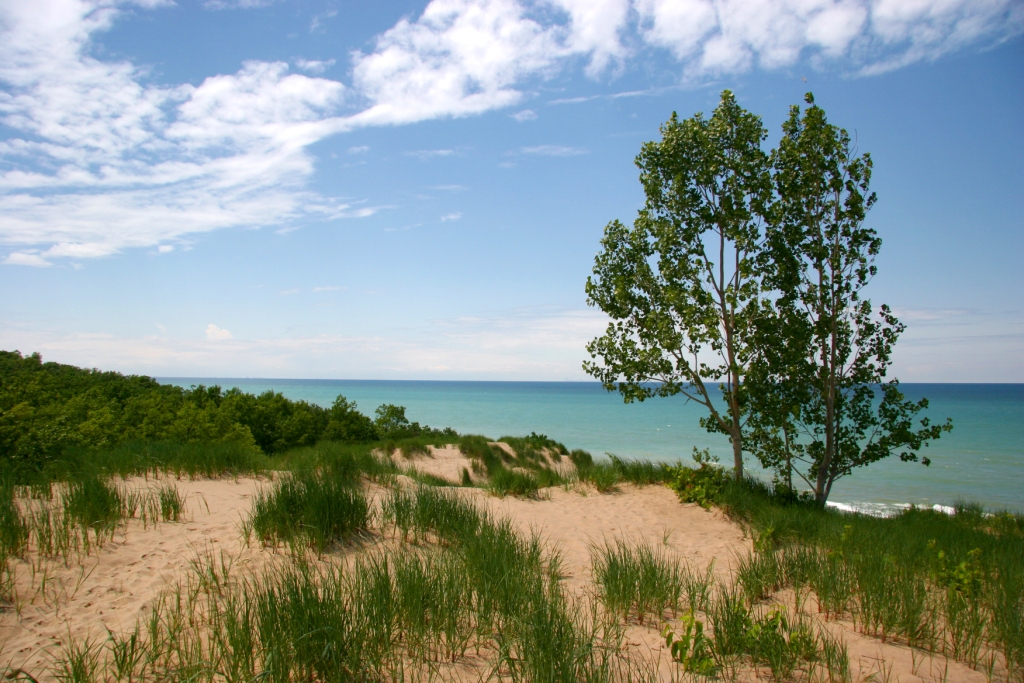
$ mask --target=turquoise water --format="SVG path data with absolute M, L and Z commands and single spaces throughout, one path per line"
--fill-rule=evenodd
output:
M 626 457 L 666 461 L 689 460 L 693 447 L 708 448 L 725 463 L 731 462 L 731 449 L 725 437 L 709 434 L 698 426 L 701 408 L 678 397 L 649 400 L 643 403 L 624 404 L 618 394 L 607 393 L 595 382 L 472 382 L 167 378 L 159 381 L 183 386 L 216 384 L 257 394 L 272 389 L 292 398 L 329 406 L 339 393 L 357 402 L 361 411 L 372 416 L 375 407 L 387 403 L 406 406 L 408 419 L 436 427 L 451 426 L 461 433 L 480 433 L 494 438 L 539 431 L 573 448 L 584 448 L 597 456 L 607 452 Z M 991 509 L 1009 509 L 1024 513 L 1024 384 L 903 384 L 904 393 L 914 400 L 926 395 L 930 401 L 928 415 L 938 422 L 951 416 L 955 429 L 923 451 L 933 460 L 930 468 L 892 458 L 862 469 L 836 483 L 830 500 L 862 509 L 883 511 L 899 504 L 950 505 L 961 499 L 976 501 Z M 756 471 L 756 464 L 748 459 L 748 467 Z

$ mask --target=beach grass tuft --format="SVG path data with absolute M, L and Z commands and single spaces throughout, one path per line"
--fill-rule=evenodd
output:
M 647 616 L 660 621 L 666 611 L 677 612 L 684 589 L 685 576 L 678 563 L 670 558 L 660 549 L 656 549 L 645 543 L 627 543 L 621 539 L 592 549 L 592 561 L 593 571 L 603 604 L 608 611 L 623 618 L 633 616 L 642 624 Z
M 320 553 L 333 543 L 348 540 L 357 533 L 367 529 L 370 519 L 369 505 L 355 475 L 345 468 L 326 468 L 321 470 L 304 470 L 285 476 L 274 484 L 271 490 L 258 494 L 254 502 L 249 522 L 257 537 L 266 544 L 275 545 L 282 542 L 294 545 L 307 544 Z

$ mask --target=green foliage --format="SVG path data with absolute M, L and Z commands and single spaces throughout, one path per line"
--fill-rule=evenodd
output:
M 717 459 L 710 456 L 706 449 L 701 451 L 694 448 L 693 458 L 698 466 L 697 468 L 686 467 L 681 464 L 674 466 L 667 466 L 668 484 L 678 494 L 681 501 L 687 503 L 695 503 L 705 508 L 709 508 L 712 504 L 718 501 L 719 497 L 725 489 L 729 479 L 721 467 L 716 465 Z
M 666 463 L 641 460 L 624 459 L 612 454 L 608 454 L 611 465 L 621 481 L 631 483 L 638 486 L 666 483 L 675 479 L 676 474 L 673 468 Z
M 594 464 L 593 458 L 589 452 L 579 449 L 574 449 L 569 454 L 570 461 L 574 464 L 577 469 L 581 471 L 588 468 Z
M 378 407 L 375 412 L 374 428 L 378 439 L 408 439 L 422 436 L 429 437 L 440 437 L 449 441 L 459 436 L 452 428 L 438 429 L 433 429 L 428 426 L 422 426 L 417 422 L 410 422 L 406 416 L 404 407 L 391 404 L 385 404 Z M 351 407 L 354 411 L 354 403 Z
M 719 667 L 713 656 L 712 647 L 712 642 L 704 633 L 704 624 L 696 618 L 692 610 L 682 617 L 682 632 L 678 637 L 667 623 L 663 628 L 662 633 L 672 658 L 681 665 L 684 671 L 706 677 L 714 676 L 717 672 Z
M 20 556 L 23 552 L 28 541 L 29 529 L 22 517 L 14 498 L 14 487 L 10 483 L 0 480 L 0 570 L 6 565 L 6 560 L 10 557 Z
M 806 110 L 792 107 L 778 148 L 767 155 L 760 149 L 766 134 L 759 118 L 738 106 L 731 92 L 725 90 L 710 120 L 699 113 L 681 122 L 675 114 L 661 129 L 661 141 L 645 143 L 637 160 L 647 201 L 630 227 L 616 221 L 607 224 L 586 290 L 588 302 L 612 318 L 604 335 L 590 342 L 584 369 L 628 402 L 680 393 L 707 409 L 700 425 L 730 438 L 736 480 L 742 479 L 744 451 L 751 452 L 792 492 L 795 475 L 811 488 L 818 503 L 824 505 L 836 480 L 892 454 L 907 462 L 930 463 L 919 451 L 953 427 L 950 420 L 938 425 L 919 415 L 928 408 L 928 400 L 910 401 L 900 392 L 898 381 L 886 378 L 893 348 L 904 327 L 886 305 L 875 309 L 862 293 L 874 274 L 882 240 L 864 222 L 876 196 L 870 191 L 872 164 L 869 154 L 858 155 L 848 133 L 830 123 L 808 93 Z M 719 382 L 722 400 L 712 395 L 705 382 Z
M 186 585 L 157 601 L 141 632 L 111 637 L 103 668 L 94 672 L 96 679 L 136 680 L 207 680 L 214 676 L 230 682 L 264 680 L 271 682 L 435 680 L 472 649 L 495 668 L 486 678 L 543 682 L 600 682 L 650 680 L 621 648 L 621 636 L 600 632 L 592 615 L 561 588 L 557 557 L 542 555 L 537 537 L 521 537 L 507 520 L 499 521 L 449 492 L 424 487 L 413 491 L 394 490 L 383 502 L 385 524 L 408 528 L 414 537 L 342 563 L 312 562 L 303 557 L 288 558 L 247 576 L 233 576 L 230 564 L 211 555 L 197 561 Z
M 667 483 L 675 478 L 674 469 L 667 464 L 643 460 L 624 459 L 608 453 L 608 460 L 595 462 L 589 452 L 581 450 L 574 450 L 567 455 L 576 467 L 576 475 L 579 481 L 590 482 L 599 492 L 604 493 L 617 490 L 620 483 L 631 483 L 637 486 L 644 486 L 657 483 Z
M 554 470 L 539 449 L 546 448 L 553 455 L 557 449 L 567 453 L 566 448 L 542 435 L 532 434 L 528 437 L 502 437 L 501 441 L 507 443 L 514 449 L 515 455 L 511 455 L 500 447 L 491 445 L 486 437 L 473 435 L 459 437 L 457 443 L 462 453 L 472 461 L 474 472 L 488 476 L 487 489 L 495 495 L 503 497 L 509 495 L 530 498 L 536 497 L 540 488 L 562 485 L 564 478 Z M 469 478 L 467 471 L 464 481 Z
M 511 446 L 521 460 L 530 460 L 536 462 L 543 461 L 542 451 L 546 451 L 549 458 L 557 463 L 564 454 L 568 456 L 569 452 L 564 445 L 542 434 L 531 432 L 530 436 L 520 437 L 503 436 L 498 441 L 507 443 Z
M 195 386 L 189 389 L 159 384 L 153 379 L 43 362 L 37 353 L 26 357 L 17 352 L 0 351 L 0 476 L 24 484 L 77 479 L 85 473 L 128 476 L 160 470 L 180 475 L 212 477 L 256 473 L 292 461 L 323 457 L 341 449 L 348 457 L 357 451 L 369 458 L 369 449 L 353 444 L 369 444 L 381 438 L 397 439 L 396 446 L 410 451 L 458 441 L 459 435 L 450 429 L 438 430 L 407 421 L 404 407 L 388 405 L 378 409 L 378 424 L 358 411 L 356 404 L 339 395 L 329 410 L 270 391 L 257 395 L 216 387 Z M 365 460 L 359 466 L 382 474 L 382 469 Z
M 864 222 L 877 197 L 869 189 L 873 164 L 869 154 L 858 155 L 848 132 L 829 123 L 824 112 L 807 94 L 808 108 L 792 107 L 779 146 L 772 156 L 776 196 L 761 262 L 765 286 L 777 292 L 752 319 L 755 340 L 747 396 L 751 446 L 765 467 L 776 470 L 791 489 L 794 473 L 812 489 L 818 502 L 824 505 L 835 481 L 857 469 L 896 453 L 905 462 L 918 461 L 920 449 L 952 428 L 951 422 L 932 425 L 927 417 L 915 424 L 917 414 L 929 407 L 926 398 L 914 403 L 903 397 L 897 380 L 885 380 L 895 342 L 905 328 L 885 305 L 876 310 L 862 293 L 877 270 L 874 262 L 881 249 L 881 238 Z
M 682 393 L 707 409 L 706 427 L 729 434 L 733 444 L 735 476 L 742 477 L 742 394 L 750 339 L 746 320 L 748 309 L 757 307 L 760 287 L 756 266 L 760 251 L 761 229 L 771 192 L 767 155 L 760 148 L 767 134 L 760 119 L 740 107 L 727 89 L 709 120 L 699 113 L 681 122 L 675 114 L 661 128 L 662 140 L 645 144 L 636 160 L 647 201 L 630 228 L 617 221 L 607 224 L 586 290 L 588 304 L 598 307 L 613 319 L 604 334 L 586 346 L 594 362 L 586 361 L 583 367 L 609 390 L 618 390 L 627 402 Z M 705 381 L 722 382 L 724 405 L 710 392 Z
M 356 402 L 347 400 L 344 396 L 339 395 L 335 400 L 330 410 L 327 425 L 321 437 L 325 440 L 339 442 L 354 443 L 375 441 L 379 436 L 377 428 L 372 419 L 358 412 Z
M 705 625 L 692 609 L 681 618 L 681 633 L 677 635 L 670 625 L 663 626 L 662 634 L 672 657 L 686 672 L 705 677 L 714 677 L 741 658 L 748 658 L 752 665 L 768 667 L 773 681 L 790 681 L 798 668 L 809 670 L 817 661 L 826 660 L 826 670 L 831 680 L 845 681 L 848 676 L 848 658 L 844 647 L 831 638 L 826 630 L 812 630 L 804 618 L 790 619 L 784 611 L 777 607 L 762 613 L 752 611 L 734 594 L 723 588 L 710 608 L 707 616 L 712 626 L 710 636 L 705 630 Z
M 486 437 L 478 435 L 463 435 L 457 442 L 460 451 L 474 463 L 474 467 L 481 473 L 489 476 L 503 467 L 503 459 L 504 453 L 500 449 L 490 446 L 489 441 Z
M 173 484 L 161 486 L 158 492 L 158 498 L 160 513 L 160 518 L 165 521 L 178 522 L 184 512 L 185 502 L 184 498 Z
M 225 391 L 218 387 L 196 386 L 188 389 L 156 383 L 152 378 L 81 369 L 55 363 L 43 363 L 38 353 L 23 357 L 19 352 L 0 351 L 0 450 L 9 466 L 22 470 L 44 470 L 49 463 L 76 457 L 75 453 L 116 450 L 138 444 L 171 443 L 185 445 L 223 446 L 271 454 L 302 446 L 311 446 L 325 438 L 349 442 L 371 441 L 378 437 L 375 425 L 356 410 L 356 405 L 339 396 L 330 410 L 302 401 L 292 401 L 271 390 L 257 396 L 234 389 Z
M 413 436 L 413 425 L 406 417 L 404 407 L 391 404 L 383 404 L 376 409 L 374 424 L 379 434 L 386 438 L 400 438 L 406 436 Z M 416 431 L 418 432 L 418 425 Z

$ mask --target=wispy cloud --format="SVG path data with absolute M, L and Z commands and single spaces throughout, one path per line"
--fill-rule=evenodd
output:
M 231 9 L 253 9 L 267 6 L 273 3 L 274 0 L 205 0 L 203 6 L 208 9 L 218 10 Z
M 548 105 L 574 104 L 578 104 L 597 99 L 602 96 L 582 96 L 566 98 L 558 98 L 548 101 Z
M 295 66 L 300 69 L 307 72 L 317 74 L 323 73 L 327 69 L 335 64 L 336 60 L 332 59 L 328 60 L 308 60 L 299 58 L 295 60 Z
M 453 212 L 440 217 L 441 222 L 455 221 L 459 220 L 462 216 L 461 212 Z
M 27 250 L 20 252 L 13 252 L 8 255 L 3 262 L 5 265 L 18 265 L 43 268 L 52 266 L 53 264 L 42 257 L 34 250 Z
M 348 153 L 354 155 L 367 153 L 370 149 L 370 147 L 365 145 L 360 146 L 353 146 L 348 149 Z
M 520 123 L 533 120 L 537 119 L 537 114 L 533 110 L 527 109 L 514 113 L 509 116 Z
M 35 332 L 0 325 L 0 348 L 38 349 L 46 360 L 164 376 L 238 376 L 342 378 L 446 378 L 532 380 L 585 378 L 580 368 L 584 344 L 603 330 L 608 321 L 596 311 L 540 308 L 504 312 L 485 316 L 438 319 L 388 337 L 327 334 L 241 340 L 216 325 L 208 325 L 206 339 L 171 337 L 162 330 L 160 336 L 119 337 L 110 334 Z
M 517 153 L 528 155 L 549 156 L 565 157 L 580 155 L 588 153 L 587 150 L 575 147 L 556 145 L 541 145 L 537 146 L 521 147 Z
M 332 9 L 318 14 L 313 17 L 310 24 L 309 31 L 310 33 L 321 32 L 324 30 L 326 20 L 330 19 L 336 16 L 338 12 Z
M 320 286 L 312 288 L 312 292 L 317 292 L 340 291 L 346 288 L 339 286 Z
M 450 156 L 455 154 L 455 150 L 449 149 L 436 149 L 432 150 L 417 150 L 404 152 L 406 155 L 414 157 L 421 160 L 426 160 L 430 159 Z

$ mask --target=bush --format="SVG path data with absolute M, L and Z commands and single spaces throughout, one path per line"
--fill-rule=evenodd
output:
M 730 480 L 730 476 L 719 466 L 713 464 L 716 460 L 711 457 L 706 450 L 698 451 L 695 447 L 693 456 L 698 468 L 687 467 L 680 464 L 673 466 L 665 466 L 669 487 L 676 491 L 681 501 L 688 503 L 695 503 L 705 508 L 709 508 L 713 503 L 717 502 L 725 490 L 727 484 Z

